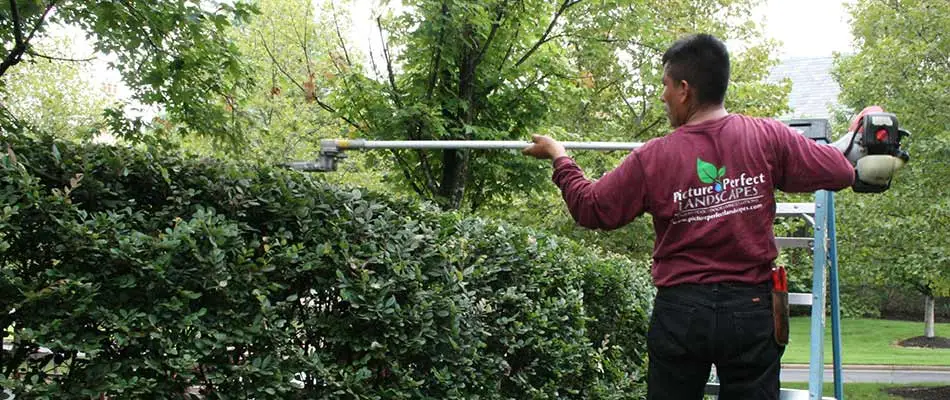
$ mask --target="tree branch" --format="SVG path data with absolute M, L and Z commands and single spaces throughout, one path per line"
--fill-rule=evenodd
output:
M 432 173 L 432 169 L 427 157 L 425 150 L 419 149 L 417 151 L 420 158 L 421 165 L 426 179 L 426 185 L 430 192 L 431 193 L 436 193 L 438 189 L 436 182 Z
M 151 37 L 151 32 L 144 29 L 148 24 L 145 17 L 141 16 L 132 4 L 125 0 L 120 3 L 128 10 L 130 16 L 138 23 L 136 27 L 143 35 L 151 48 L 146 48 L 147 55 L 146 59 L 154 57 L 156 53 L 166 53 L 164 49 L 159 46 Z M 146 62 L 140 62 L 136 68 L 136 75 L 141 75 L 141 72 Z M 160 35 L 165 38 L 164 34 Z
M 10 0 L 11 13 L 14 26 L 15 46 L 18 46 L 24 43 L 23 38 L 20 17 L 18 7 L 15 0 Z
M 10 0 L 16 40 L 13 48 L 0 64 L 0 76 L 3 76 L 8 69 L 22 61 L 22 55 L 28 50 L 30 41 L 45 21 L 46 17 L 55 5 L 57 1 L 52 1 L 48 4 L 43 12 L 34 25 L 28 36 L 24 39 L 22 36 L 22 22 L 20 19 L 19 11 L 16 5 L 16 0 Z
M 519 90 L 519 94 L 513 98 L 505 109 L 513 107 L 514 103 L 522 99 L 527 91 L 535 86 L 540 82 L 544 80 L 550 76 L 555 74 L 548 73 L 544 73 L 539 77 L 531 82 L 527 85 Z
M 79 59 L 60 57 L 46 55 L 36 52 L 32 50 L 29 50 L 25 53 L 31 56 L 56 61 L 81 62 L 90 62 L 98 58 L 94 56 L 86 57 L 88 58 Z
M 431 198 L 432 194 L 427 195 L 424 190 L 417 185 L 410 171 L 411 170 L 407 162 L 401 157 L 396 149 L 391 149 L 391 151 L 406 179 L 412 187 L 415 192 L 421 196 L 425 198 L 427 197 Z
M 643 99 L 641 102 L 641 112 L 638 118 L 638 124 L 642 123 L 643 118 L 646 116 L 647 109 L 646 108 L 647 104 L 646 100 L 648 97 L 648 92 L 647 94 L 648 89 L 646 83 L 640 78 L 641 83 L 641 87 L 643 95 Z
M 399 98 L 399 93 L 395 82 L 391 59 L 383 33 L 383 29 L 381 21 L 381 17 L 377 17 L 377 23 L 379 30 L 383 53 L 387 68 L 389 82 L 393 92 L 394 103 L 401 108 L 401 102 Z
M 312 61 L 309 54 L 309 44 L 308 46 L 309 39 L 308 37 L 309 33 L 309 29 L 305 24 L 303 31 L 303 36 L 301 44 L 304 55 L 306 60 L 306 64 L 308 75 L 308 77 L 312 76 L 313 74 L 311 66 Z M 306 7 L 305 21 L 310 21 L 310 17 L 311 7 Z M 297 34 L 299 39 L 300 34 Z M 296 32 L 296 25 L 295 27 L 295 34 Z M 332 7 L 332 1 L 331 4 Z
M 127 1 L 123 1 L 122 4 L 129 10 L 129 14 L 139 23 L 139 30 L 141 30 L 149 44 L 155 49 L 163 53 L 163 49 L 155 43 L 151 37 L 150 33 L 142 28 L 149 26 L 145 18 L 138 14 L 138 12 L 132 4 Z
M 434 88 L 436 83 L 436 79 L 438 75 L 438 71 L 441 66 L 441 51 L 444 43 L 445 31 L 445 23 L 443 22 L 440 26 L 439 37 L 437 42 L 433 59 L 433 64 L 426 87 L 426 100 L 430 100 L 433 94 Z M 442 21 L 447 20 L 448 10 L 448 6 L 446 1 L 442 1 Z
M 595 38 L 583 36 L 567 34 L 565 36 L 569 36 L 575 38 L 597 42 L 604 43 L 624 43 L 637 46 L 643 47 L 651 50 L 659 54 L 663 54 L 663 50 L 653 45 L 647 44 L 637 40 L 633 39 L 626 39 L 604 38 Z
M 477 65 L 481 60 L 494 39 L 498 30 L 507 7 L 508 0 L 506 0 L 498 6 L 497 15 L 495 21 L 493 21 L 489 34 L 475 58 L 475 64 Z
M 368 44 L 367 48 L 369 53 L 369 60 L 371 64 L 373 72 L 374 72 L 374 77 L 379 78 L 383 77 L 380 73 L 373 54 L 372 47 L 371 39 L 368 39 Z
M 331 54 L 330 60 L 342 79 L 347 97 L 351 99 L 357 98 L 351 89 L 350 75 L 339 64 L 336 57 Z M 347 65 L 347 70 L 350 70 L 353 66 L 346 47 L 345 41 L 339 28 L 338 17 L 334 7 L 333 16 L 334 25 L 337 26 L 336 33 L 339 44 L 344 54 L 344 58 Z M 369 124 L 368 120 L 360 109 L 360 107 L 357 107 L 356 115 L 365 121 Z M 366 93 L 359 79 L 357 79 L 354 85 L 359 89 L 361 94 Z M 370 48 L 370 60 L 373 64 L 374 72 L 376 71 L 375 61 L 372 57 L 371 46 Z M 359 100 L 366 100 L 360 96 Z M 328 42 L 328 47 L 330 47 Z
M 426 151 L 418 148 L 417 152 L 426 181 L 426 185 L 430 192 L 435 194 L 438 190 L 435 180 L 432 174 L 432 170 Z M 423 119 L 417 119 L 414 124 L 415 126 L 415 135 L 411 129 L 410 132 L 410 138 L 414 140 L 418 139 L 419 134 L 423 129 Z
M 614 86 L 618 86 L 622 81 L 622 79 L 618 79 L 612 81 L 605 85 L 601 85 L 600 87 L 596 89 L 593 96 L 598 96 L 608 89 Z M 629 108 L 633 111 L 632 107 L 623 95 L 623 91 L 622 87 L 618 88 L 619 95 Z M 588 101 L 582 108 L 582 113 L 586 113 L 588 108 L 593 103 Z
M 273 63 L 281 73 L 285 76 L 304 93 L 308 93 L 306 89 L 289 74 L 278 61 L 267 45 L 262 33 L 259 30 L 258 33 L 261 38 L 261 42 L 266 52 L 271 59 Z M 363 128 L 345 116 L 340 114 L 331 106 L 325 103 L 316 96 L 316 94 L 313 94 L 313 98 L 321 108 L 333 114 L 338 116 L 350 125 L 362 132 Z
M 49 3 L 42 14 L 39 19 L 33 27 L 30 33 L 26 38 L 24 43 L 28 43 L 39 29 L 42 25 L 45 19 L 54 6 L 56 5 L 57 1 L 55 0 Z M 10 1 L 16 1 L 12 0 Z
M 560 16 L 569 8 L 581 2 L 583 0 L 565 0 L 559 7 L 541 38 L 515 63 L 515 67 L 519 66 L 524 62 L 542 45 L 552 39 L 548 37 L 556 24 Z
M 27 122 L 22 120 L 9 109 L 3 101 L 0 101 L 0 116 L 5 116 L 10 119 L 13 124 L 17 127 L 25 129 L 34 132 L 38 132 L 38 129 L 31 125 Z M 0 122 L 2 122 L 1 118 Z
M 294 79 L 294 77 L 288 73 L 278 61 L 269 48 L 263 35 L 259 30 L 258 33 L 261 39 L 261 43 L 272 62 L 275 67 L 303 92 L 307 92 L 302 85 Z
M 655 121 L 645 128 L 639 131 L 635 134 L 633 136 L 635 139 L 640 137 L 640 136 L 656 126 L 658 124 L 664 119 L 664 117 L 660 117 L 655 120 Z
M 9 359 L 3 373 L 5 377 L 11 375 L 22 363 L 26 361 L 28 355 L 36 349 L 29 348 L 25 345 L 15 341 L 15 349 Z
M 331 10 L 334 15 L 334 22 L 335 28 L 339 42 L 341 48 L 344 54 L 344 57 L 346 61 L 348 66 L 352 67 L 352 62 L 346 48 L 345 42 L 342 36 L 339 26 L 338 20 L 336 17 L 336 13 L 334 3 L 335 2 L 331 1 Z
M 498 69 L 499 72 L 503 70 L 505 64 L 508 60 L 513 52 L 514 45 L 517 41 L 516 39 L 512 39 L 506 52 L 503 58 L 499 64 Z M 515 29 L 515 36 L 520 35 L 520 29 L 521 25 L 519 20 Z

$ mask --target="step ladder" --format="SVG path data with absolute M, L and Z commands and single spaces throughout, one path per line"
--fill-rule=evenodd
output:
M 844 400 L 841 358 L 840 305 L 835 218 L 834 193 L 822 190 L 814 193 L 814 203 L 777 203 L 776 208 L 776 218 L 803 218 L 811 225 L 813 233 L 812 237 L 776 237 L 775 241 L 779 248 L 810 248 L 813 258 L 813 280 L 811 293 L 789 293 L 789 305 L 811 306 L 809 385 L 808 390 L 781 388 L 780 400 Z M 830 304 L 833 365 L 834 397 L 822 397 L 824 373 L 824 335 L 826 324 L 826 292 Z M 819 142 L 830 143 L 828 121 L 823 119 L 798 119 L 784 122 L 808 137 Z M 719 392 L 719 384 L 715 381 L 707 384 L 706 395 L 717 396 Z

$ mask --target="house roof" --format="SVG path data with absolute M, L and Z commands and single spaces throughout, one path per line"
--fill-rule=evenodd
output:
M 788 77 L 792 81 L 792 86 L 789 98 L 789 105 L 792 111 L 779 117 L 783 119 L 792 118 L 821 118 L 832 119 L 832 109 L 838 105 L 837 100 L 840 88 L 831 75 L 834 57 L 830 56 L 822 57 L 807 57 L 791 58 L 783 60 L 770 71 L 769 81 L 776 82 Z

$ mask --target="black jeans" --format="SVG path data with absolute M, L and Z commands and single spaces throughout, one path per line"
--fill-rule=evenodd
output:
M 779 399 L 779 386 L 780 361 L 785 349 L 775 342 L 771 305 L 771 287 L 767 284 L 756 286 L 727 283 L 702 285 L 682 285 L 658 289 L 648 337 L 649 370 L 648 375 L 648 399 L 699 400 L 703 398 L 704 389 L 709 377 L 712 363 L 716 365 L 720 386 L 719 400 Z

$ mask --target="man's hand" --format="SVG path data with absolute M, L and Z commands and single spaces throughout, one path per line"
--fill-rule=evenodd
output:
M 522 150 L 522 153 L 539 159 L 555 159 L 563 156 L 567 156 L 566 150 L 562 144 L 549 137 L 541 135 L 533 135 L 532 140 L 533 144 Z

